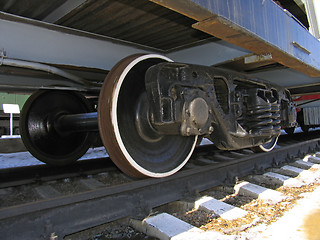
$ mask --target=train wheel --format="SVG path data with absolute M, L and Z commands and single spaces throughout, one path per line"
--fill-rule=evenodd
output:
M 308 133 L 310 128 L 309 127 L 305 125 L 301 125 L 301 128 L 304 133 Z
M 293 135 L 295 130 L 295 127 L 290 127 L 292 128 L 285 128 L 284 131 L 289 135 Z
M 158 63 L 171 60 L 167 58 L 153 53 L 148 55 L 135 55 L 127 57 L 114 66 L 107 76 L 100 93 L 98 107 L 98 121 L 101 138 L 106 149 L 112 160 L 122 171 L 131 176 L 136 177 L 166 177 L 176 172 L 184 166 L 190 157 L 194 149 L 197 142 L 197 136 L 185 137 L 178 135 L 164 135 L 160 134 L 152 127 L 148 101 L 146 96 L 145 83 L 145 73 L 149 67 Z
M 91 106 L 85 97 L 77 93 L 69 91 L 39 90 L 32 95 L 26 102 L 22 110 L 20 118 L 20 130 L 22 139 L 27 149 L 33 156 L 42 161 L 51 165 L 60 166 L 71 164 L 83 155 L 88 149 L 91 143 L 91 133 L 87 132 L 62 133 L 58 133 L 53 126 L 54 119 L 61 114 L 74 114 L 91 112 L 92 110 Z
M 277 143 L 278 139 L 278 137 L 273 137 L 270 141 L 266 143 L 252 148 L 253 151 L 256 152 L 268 152 L 272 151 L 275 147 Z

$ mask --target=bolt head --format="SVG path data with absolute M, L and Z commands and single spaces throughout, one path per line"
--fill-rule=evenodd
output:
M 191 128 L 189 126 L 186 130 L 187 135 L 189 136 L 191 131 Z

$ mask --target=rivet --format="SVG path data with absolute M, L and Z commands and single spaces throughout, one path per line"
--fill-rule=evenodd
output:
M 189 136 L 191 131 L 191 128 L 189 126 L 186 130 L 187 135 Z

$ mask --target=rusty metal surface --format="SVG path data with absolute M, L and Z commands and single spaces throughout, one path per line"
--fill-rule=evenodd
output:
M 98 104 L 98 114 L 99 132 L 103 143 L 109 155 L 113 161 L 122 171 L 131 176 L 138 177 L 142 177 L 141 173 L 134 170 L 124 154 L 121 148 L 118 143 L 114 127 L 112 121 L 112 114 L 113 96 L 116 86 L 121 74 L 128 64 L 141 55 L 133 55 L 128 57 L 117 63 L 107 76 L 108 80 L 114 78 L 116 81 L 111 81 L 105 80 L 105 84 L 101 88 Z
M 215 66 L 233 70 L 241 72 L 250 73 L 254 72 L 263 71 L 267 69 L 279 69 L 286 68 L 286 67 L 273 61 L 272 59 L 260 59 L 261 55 L 249 54 L 248 55 L 242 56 L 238 58 L 232 59 L 215 65 Z

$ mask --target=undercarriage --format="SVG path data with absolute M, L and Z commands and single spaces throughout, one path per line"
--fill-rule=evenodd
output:
M 89 100 L 79 93 L 70 91 L 40 90 L 33 94 L 27 102 L 22 112 L 20 125 L 22 138 L 29 151 L 37 158 L 49 164 L 58 165 L 70 164 L 82 156 L 95 140 L 99 132 L 102 142 L 111 158 L 118 167 L 130 176 L 139 177 L 166 177 L 176 172 L 186 164 L 199 140 L 204 137 L 209 139 L 219 148 L 225 150 L 252 148 L 256 151 L 272 151 L 282 128 L 295 127 L 296 111 L 289 92 L 285 89 L 262 80 L 250 78 L 243 74 L 218 68 L 173 62 L 169 58 L 155 54 L 138 54 L 127 57 L 114 66 L 107 76 L 101 89 L 97 108 L 93 107 Z

